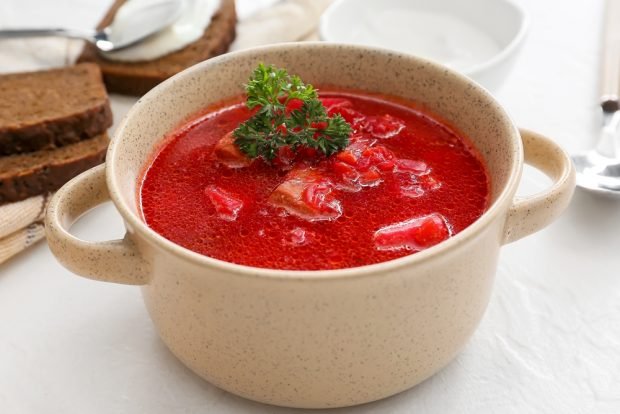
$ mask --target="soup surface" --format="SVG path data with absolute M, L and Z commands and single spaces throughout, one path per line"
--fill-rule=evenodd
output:
M 310 270 L 347 268 L 387 261 L 425 249 L 461 231 L 478 218 L 487 209 L 489 193 L 488 175 L 481 159 L 467 140 L 426 112 L 388 98 L 349 92 L 322 92 L 320 96 L 329 114 L 340 113 L 353 127 L 349 147 L 327 158 L 311 154 L 293 159 L 284 150 L 271 165 L 260 158 L 250 162 L 234 149 L 230 132 L 252 115 L 242 99 L 210 110 L 204 115 L 172 134 L 145 171 L 139 195 L 144 219 L 151 228 L 171 241 L 199 253 L 228 262 L 264 268 Z

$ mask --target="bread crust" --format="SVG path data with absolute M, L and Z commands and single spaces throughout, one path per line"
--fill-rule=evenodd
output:
M 99 68 L 93 64 L 80 64 L 72 67 L 42 71 L 4 75 L 0 76 L 0 95 L 4 101 L 0 103 L 0 155 L 8 155 L 56 148 L 67 145 L 102 134 L 112 125 L 112 114 L 109 101 Z
M 144 94 L 158 84 L 177 73 L 197 63 L 226 52 L 236 36 L 236 13 L 234 0 L 222 0 L 220 9 L 213 17 L 210 24 L 201 38 L 182 49 L 153 60 L 137 62 L 124 62 L 108 60 L 101 56 L 93 45 L 86 44 L 77 62 L 95 62 L 100 66 L 108 91 L 121 94 L 138 96 Z M 126 0 L 116 0 L 98 26 L 99 29 L 108 26 L 113 20 L 115 13 Z
M 0 204 L 19 201 L 34 196 L 58 190 L 65 183 L 82 172 L 105 161 L 106 150 L 110 139 L 105 133 L 96 137 L 53 150 L 44 150 L 32 153 L 0 157 Z

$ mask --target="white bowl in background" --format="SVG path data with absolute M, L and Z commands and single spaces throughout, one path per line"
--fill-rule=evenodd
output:
M 382 47 L 420 56 L 441 63 L 466 75 L 490 89 L 495 89 L 500 85 L 510 70 L 525 37 L 527 29 L 527 18 L 524 10 L 511 0 L 380 0 L 336 0 L 322 15 L 319 27 L 320 38 L 325 41 Z

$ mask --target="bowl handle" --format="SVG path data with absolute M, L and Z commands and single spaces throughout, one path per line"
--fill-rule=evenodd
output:
M 503 245 L 518 240 L 543 228 L 555 220 L 567 207 L 572 197 L 575 187 L 575 171 L 570 157 L 553 141 L 539 134 L 521 128 L 520 132 L 524 148 L 524 158 L 526 163 L 541 171 L 551 178 L 553 182 L 550 188 L 536 194 L 524 197 L 516 196 L 510 208 L 504 230 Z
M 142 285 L 148 282 L 150 272 L 148 264 L 141 256 L 135 245 L 127 235 L 123 239 L 100 242 L 84 241 L 70 234 L 68 230 L 75 221 L 84 213 L 98 205 L 110 200 L 105 178 L 105 165 L 100 165 L 85 172 L 76 177 L 63 186 L 53 197 L 48 206 L 46 216 L 46 235 L 50 249 L 63 266 L 75 273 L 92 279 L 117 283 L 136 285 Z

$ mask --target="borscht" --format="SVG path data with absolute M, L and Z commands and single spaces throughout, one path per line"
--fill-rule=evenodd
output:
M 281 69 L 259 65 L 246 87 L 247 95 L 207 109 L 198 117 L 172 133 L 145 168 L 138 195 L 144 221 L 157 233 L 186 248 L 216 259 L 259 268 L 310 270 L 349 268 L 387 261 L 426 249 L 460 232 L 482 215 L 489 203 L 489 178 L 481 157 L 465 137 L 425 109 L 392 97 L 344 90 L 316 89 Z

